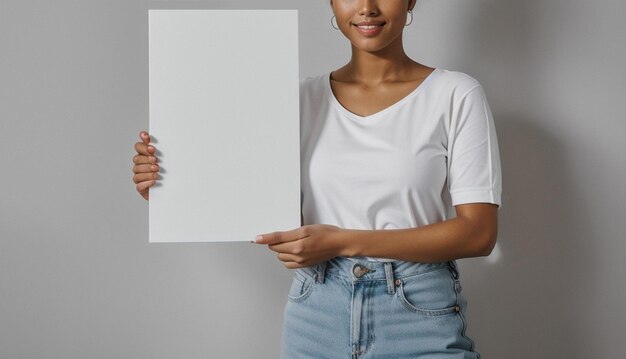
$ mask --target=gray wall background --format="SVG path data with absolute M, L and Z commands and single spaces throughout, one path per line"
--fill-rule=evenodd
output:
M 296 8 L 300 9 L 301 78 L 339 67 L 349 59 L 349 43 L 330 26 L 331 12 L 326 0 L 242 1 L 62 1 L 0 0 L 0 358 L 277 358 L 283 309 L 292 273 L 266 247 L 245 243 L 147 244 L 148 207 L 132 184 L 131 160 L 140 129 L 148 129 L 147 8 Z M 498 247 L 490 257 L 459 260 L 468 305 L 469 330 L 484 358 L 622 358 L 626 348 L 626 260 L 625 181 L 626 87 L 626 3 L 622 0 L 421 0 L 416 9 L 414 22 L 404 36 L 408 54 L 424 64 L 463 71 L 477 78 L 484 85 L 495 117 L 503 165 L 504 191 Z

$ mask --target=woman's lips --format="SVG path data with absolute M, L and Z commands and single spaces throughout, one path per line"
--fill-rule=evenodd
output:
M 376 35 L 380 33 L 385 23 L 377 25 L 376 24 L 372 24 L 368 25 L 364 24 L 361 25 L 353 24 L 358 32 L 365 36 L 371 37 Z

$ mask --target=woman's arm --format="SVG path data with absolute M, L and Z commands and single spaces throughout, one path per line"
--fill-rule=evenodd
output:
M 461 258 L 483 256 L 489 255 L 495 245 L 497 234 L 497 205 L 489 203 L 470 203 L 455 206 L 457 217 L 441 222 L 416 228 L 393 230 L 366 230 L 344 229 L 330 224 L 310 224 L 292 230 L 267 233 L 258 236 L 254 243 L 267 244 L 270 250 L 277 252 L 277 258 L 282 261 L 287 268 L 293 269 L 313 265 L 337 256 L 366 256 L 388 258 L 417 262 L 438 262 Z
M 338 243 L 342 244 L 340 255 L 345 256 L 364 256 L 390 258 L 415 262 L 439 262 L 468 257 L 486 256 L 490 254 L 495 245 L 498 231 L 498 206 L 490 203 L 469 203 L 455 206 L 457 217 L 441 222 L 415 228 L 391 230 L 364 230 L 344 229 L 336 233 Z

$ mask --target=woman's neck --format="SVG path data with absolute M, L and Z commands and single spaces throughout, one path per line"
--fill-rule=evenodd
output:
M 415 67 L 420 65 L 407 56 L 402 45 L 401 36 L 399 39 L 382 50 L 374 52 L 370 52 L 359 49 L 352 45 L 352 56 L 350 62 L 343 67 L 340 72 L 340 77 L 351 82 L 357 82 L 373 86 L 386 82 L 394 82 L 398 80 L 405 79 L 415 70 Z

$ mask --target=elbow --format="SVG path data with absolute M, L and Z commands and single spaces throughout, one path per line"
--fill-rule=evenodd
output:
M 457 206 L 457 217 L 465 222 L 465 237 L 469 239 L 467 251 L 469 256 L 477 257 L 484 256 L 489 256 L 495 248 L 498 232 L 498 219 L 497 206 L 493 204 L 469 204 Z
M 481 249 L 480 256 L 485 256 L 485 257 L 490 255 L 495 247 L 497 237 L 495 234 L 494 236 L 490 236 L 484 243 Z
M 487 232 L 481 236 L 479 241 L 480 245 L 478 249 L 478 256 L 489 256 L 492 252 L 495 247 L 497 239 L 497 228 Z
M 476 257 L 485 257 L 490 255 L 494 249 L 496 244 L 498 232 L 497 223 L 494 225 L 488 225 L 476 226 L 472 237 L 472 242 L 473 244 L 471 249 L 472 253 L 471 256 Z

